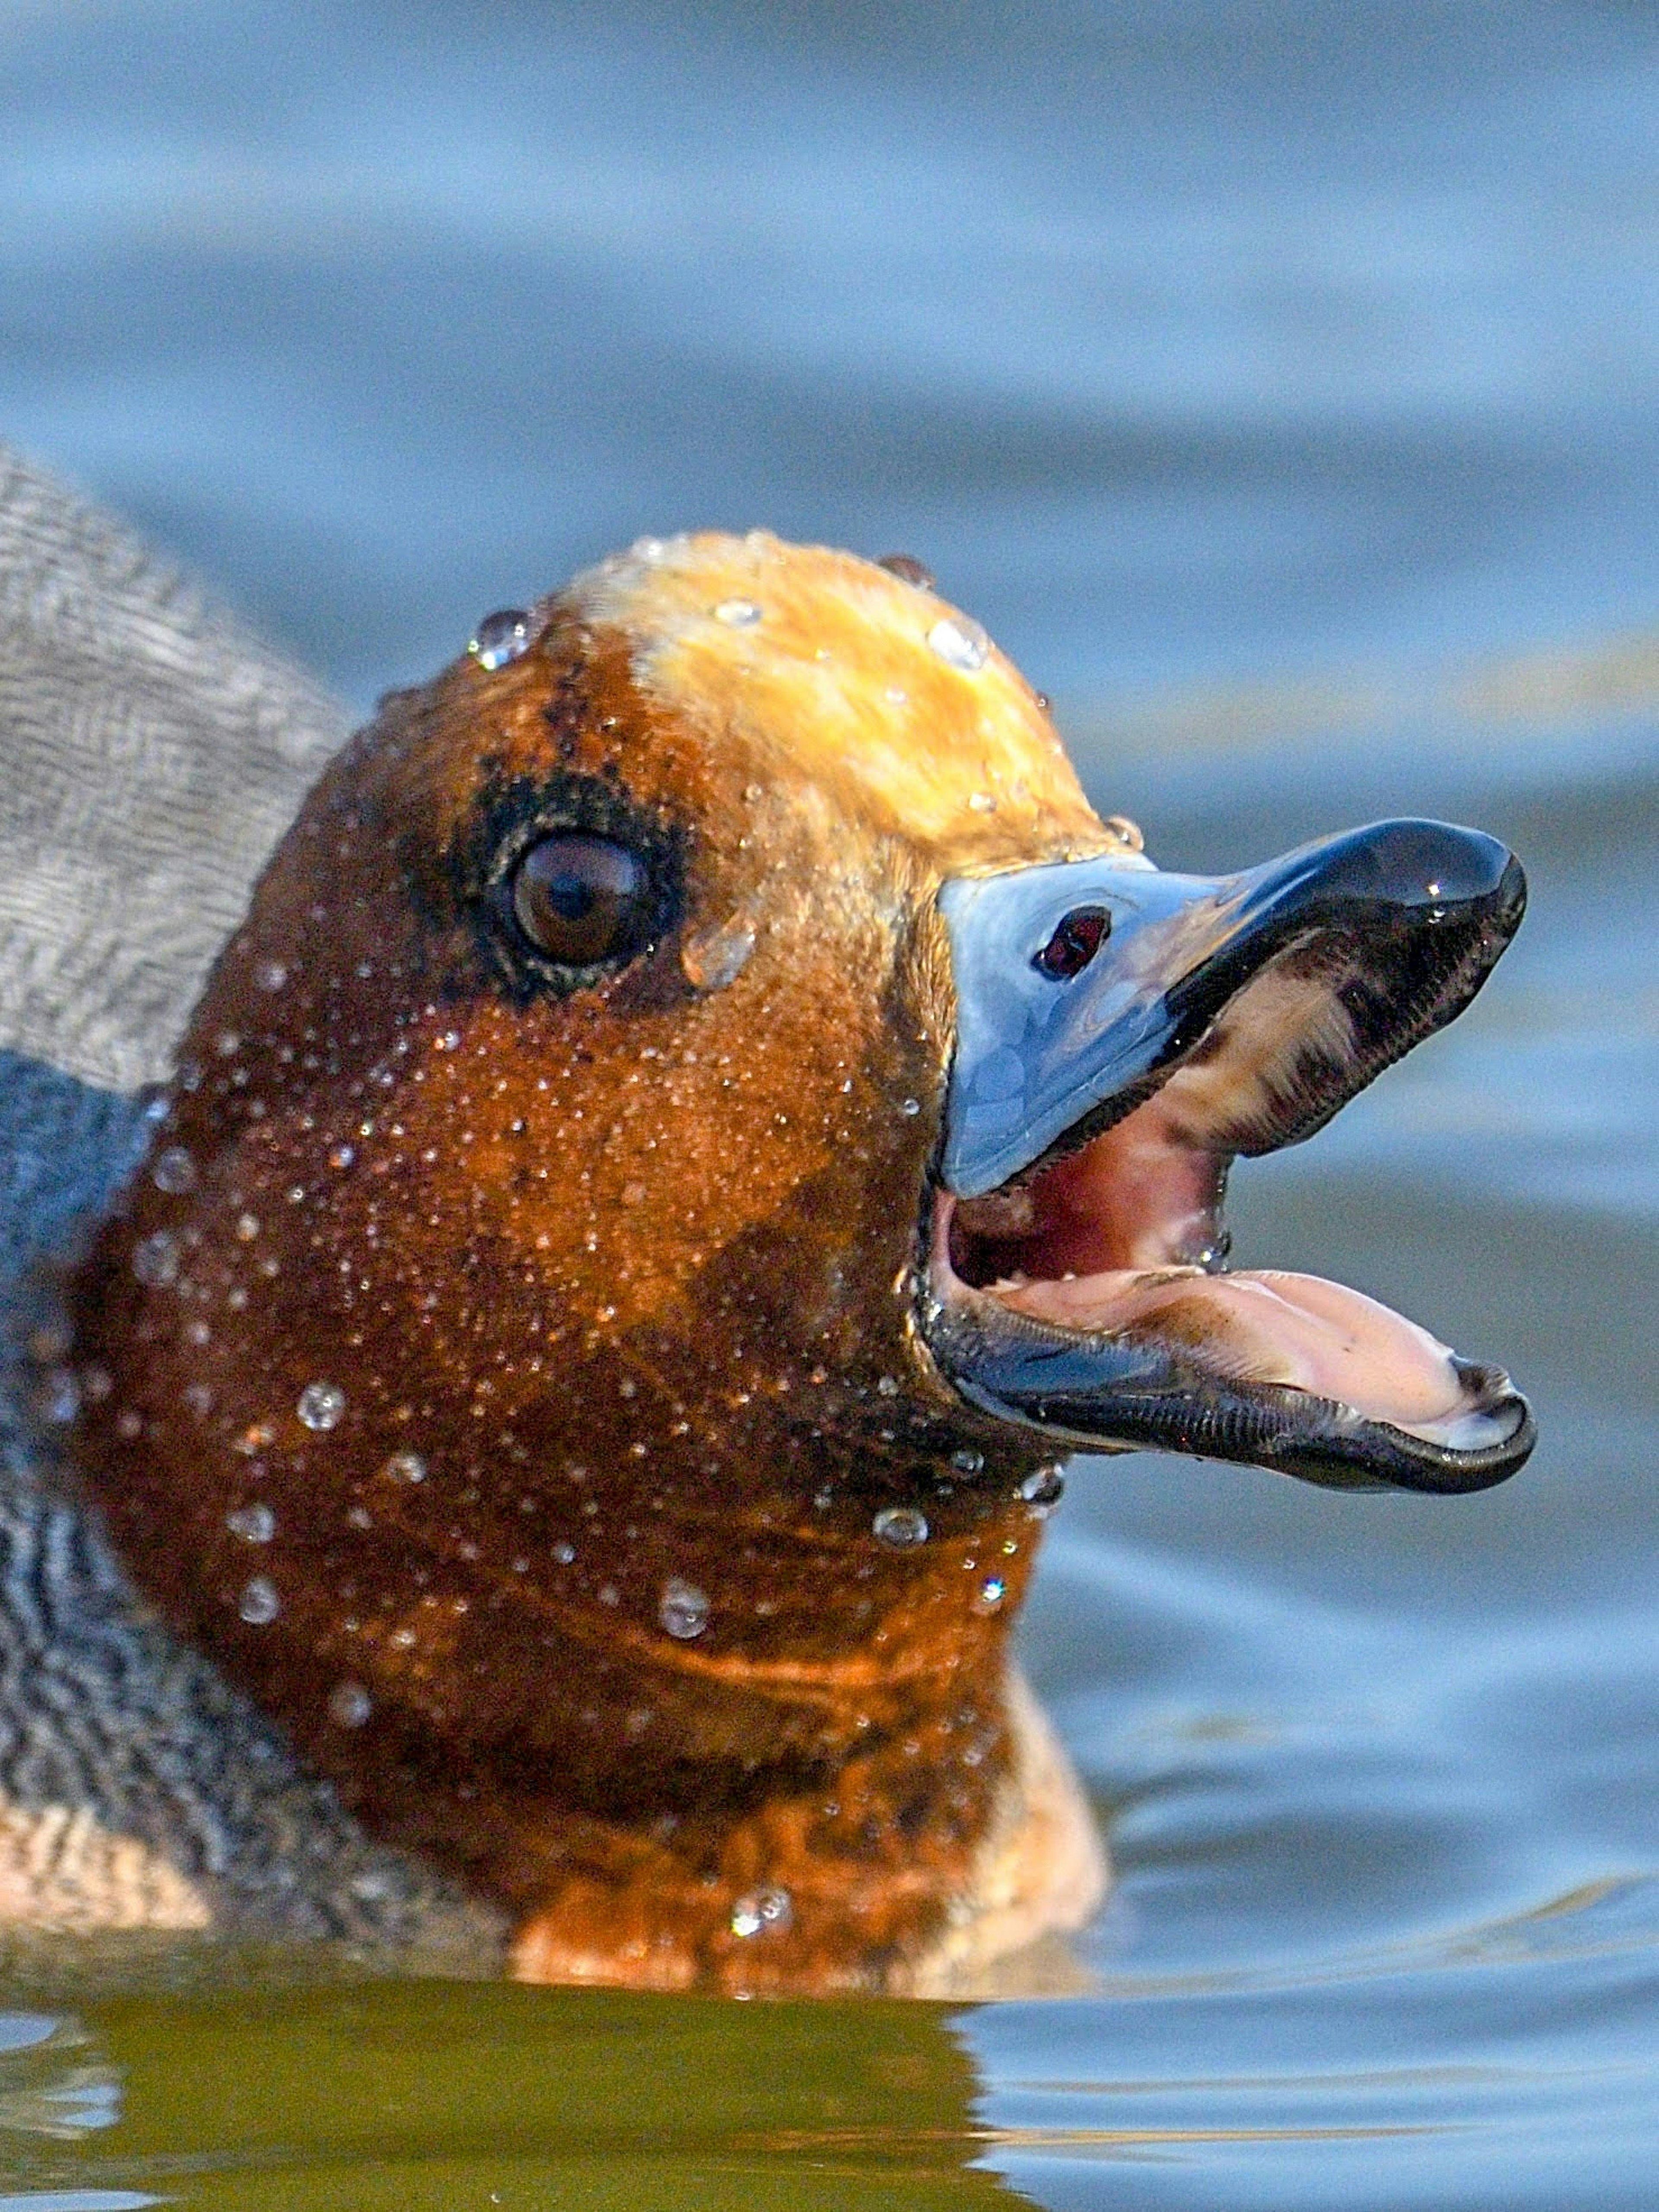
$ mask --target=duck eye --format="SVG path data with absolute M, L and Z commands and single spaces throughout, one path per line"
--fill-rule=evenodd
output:
M 1090 963 L 1109 933 L 1111 924 L 1109 910 L 1099 907 L 1081 907 L 1064 915 L 1047 944 L 1034 957 L 1033 964 L 1046 976 L 1057 981 L 1071 979 Z
M 653 911 L 651 878 L 641 859 L 625 846 L 604 837 L 568 833 L 548 836 L 531 847 L 518 862 L 509 883 L 513 916 L 530 945 L 548 959 L 567 966 L 588 966 L 635 951 L 645 940 Z

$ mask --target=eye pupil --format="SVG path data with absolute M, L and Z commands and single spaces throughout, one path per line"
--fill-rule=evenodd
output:
M 1048 943 L 1034 957 L 1033 964 L 1045 975 L 1055 981 L 1068 980 L 1079 974 L 1091 963 L 1110 933 L 1110 913 L 1102 907 L 1081 907 L 1063 915 Z
M 626 847 L 611 839 L 571 833 L 550 836 L 532 845 L 519 861 L 510 881 L 514 918 L 532 946 L 549 958 L 565 965 L 586 966 L 636 951 L 643 943 L 651 919 L 650 878 L 641 859 Z

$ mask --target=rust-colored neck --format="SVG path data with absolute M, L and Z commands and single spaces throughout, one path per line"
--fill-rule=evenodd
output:
M 250 1691 L 373 1826 L 460 1870 L 523 1916 L 526 1971 L 651 1984 L 807 1989 L 896 1984 L 971 1884 L 1006 1789 L 1006 1638 L 1031 1565 L 1040 1444 L 971 1413 L 934 1376 L 913 1331 L 918 1209 L 938 1129 L 948 1046 L 936 954 L 902 853 L 753 798 L 752 770 L 648 721 L 616 656 L 580 635 L 494 689 L 485 730 L 472 669 L 397 703 L 325 778 L 261 886 L 248 924 L 227 949 L 193 1024 L 170 1121 L 78 1283 L 85 1474 L 134 1577 L 173 1624 Z M 562 997 L 511 989 L 479 939 L 476 856 L 525 790 L 560 792 L 586 777 L 683 854 L 682 905 L 662 945 L 614 981 Z M 755 943 L 743 971 L 711 986 L 692 949 L 738 915 Z

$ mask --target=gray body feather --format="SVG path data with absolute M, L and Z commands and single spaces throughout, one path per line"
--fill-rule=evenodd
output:
M 489 1969 L 502 1957 L 501 1924 L 420 1866 L 368 1840 L 325 1785 L 307 1776 L 268 1723 L 136 1598 L 56 1459 L 51 1280 L 135 1165 L 145 1142 L 145 1087 L 166 1080 L 187 1017 L 220 946 L 244 914 L 256 876 L 346 727 L 326 696 L 153 561 L 125 531 L 0 446 L 0 1919 L 77 1929 L 207 1928 L 236 1935 L 335 1936 L 436 1964 Z

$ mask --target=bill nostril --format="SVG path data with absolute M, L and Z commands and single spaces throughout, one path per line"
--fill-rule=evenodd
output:
M 1034 956 L 1033 965 L 1044 975 L 1056 981 L 1070 980 L 1089 965 L 1110 933 L 1111 921 L 1109 910 L 1098 905 L 1074 908 L 1062 917 L 1047 944 Z

